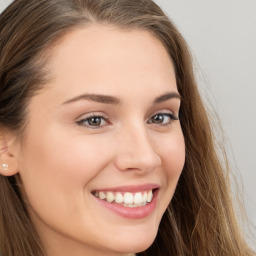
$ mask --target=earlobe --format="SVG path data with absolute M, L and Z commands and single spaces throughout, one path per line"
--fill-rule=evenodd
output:
M 0 137 L 0 175 L 7 176 L 12 176 L 18 173 L 18 166 L 16 156 L 13 154 L 12 149 L 13 142 L 3 134 L 1 132 Z

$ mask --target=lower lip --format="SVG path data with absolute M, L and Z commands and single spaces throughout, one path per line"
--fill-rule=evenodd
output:
M 108 203 L 107 201 L 103 200 L 100 199 L 94 196 L 93 196 L 102 206 L 107 208 L 111 211 L 115 213 L 120 216 L 127 218 L 134 219 L 139 219 L 144 218 L 151 214 L 154 210 L 156 208 L 158 192 L 159 190 L 157 189 L 153 194 L 153 198 L 151 202 L 144 206 L 138 207 L 133 207 L 133 208 L 122 206 L 124 205 L 113 203 Z

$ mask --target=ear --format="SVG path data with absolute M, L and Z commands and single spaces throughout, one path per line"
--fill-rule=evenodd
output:
M 17 159 L 14 148 L 15 148 L 15 137 L 10 134 L 3 131 L 0 131 L 0 175 L 7 176 L 11 176 L 17 174 L 19 169 L 18 168 L 18 164 Z

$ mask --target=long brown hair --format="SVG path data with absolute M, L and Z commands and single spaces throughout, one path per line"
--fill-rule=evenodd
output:
M 0 122 L 1 132 L 8 130 L 16 133 L 18 138 L 22 137 L 22 132 L 26 125 L 26 108 L 29 103 L 29 99 L 42 88 L 47 80 L 47 52 L 56 41 L 69 31 L 77 27 L 95 23 L 112 24 L 120 28 L 141 29 L 146 30 L 155 35 L 165 46 L 174 64 L 178 90 L 182 98 L 180 113 L 180 119 L 186 146 L 186 156 L 185 165 L 174 196 L 162 219 L 156 239 L 150 248 L 146 251 L 137 254 L 142 255 L 162 256 L 171 255 L 187 256 L 191 255 L 228 256 L 255 255 L 243 240 L 237 224 L 231 201 L 229 184 L 226 174 L 217 154 L 215 141 L 205 108 L 198 91 L 193 72 L 192 60 L 186 43 L 174 25 L 159 7 L 152 0 L 16 0 L 0 15 Z M 8 177 L 0 176 L 0 251 L 5 256 L 40 256 L 45 255 L 40 239 L 29 217 L 17 184 L 17 176 Z

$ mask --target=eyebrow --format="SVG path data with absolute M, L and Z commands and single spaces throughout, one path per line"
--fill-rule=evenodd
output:
M 97 94 L 83 94 L 78 96 L 77 96 L 66 101 L 62 104 L 67 104 L 82 100 L 94 101 L 95 102 L 106 104 L 110 104 L 117 105 L 121 103 L 121 100 L 113 96 Z M 171 93 L 166 93 L 156 98 L 153 102 L 154 104 L 158 104 L 165 101 L 172 99 L 172 98 L 181 99 L 181 97 L 178 93 L 174 92 L 169 92 Z
M 92 101 L 100 103 L 108 104 L 112 104 L 117 105 L 115 104 L 120 104 L 120 100 L 117 98 L 113 96 L 104 95 L 96 94 L 83 94 L 68 100 L 63 103 L 64 104 L 72 103 L 77 101 L 84 100 Z
M 180 97 L 179 93 L 175 92 L 169 92 L 171 93 L 166 93 L 158 97 L 154 100 L 154 104 L 156 104 L 169 100 L 174 98 L 179 99 L 181 99 L 181 95 Z

